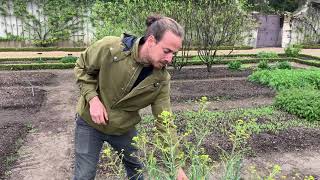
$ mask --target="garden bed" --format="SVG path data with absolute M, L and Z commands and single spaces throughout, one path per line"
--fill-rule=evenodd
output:
M 217 114 L 211 116 L 210 113 L 206 113 L 204 117 L 209 117 L 207 127 L 212 128 L 209 135 L 204 141 L 202 145 L 206 150 L 212 159 L 219 160 L 219 150 L 218 146 L 228 151 L 230 150 L 230 142 L 221 129 L 230 127 L 235 122 L 240 119 L 255 119 L 260 126 L 261 132 L 253 134 L 248 142 L 248 146 L 251 147 L 251 152 L 247 157 L 262 156 L 275 152 L 279 153 L 301 151 L 308 149 L 314 149 L 318 148 L 320 144 L 319 139 L 320 131 L 318 125 L 313 125 L 305 121 L 287 113 L 276 110 L 272 108 L 244 109 L 242 103 L 233 105 L 234 108 L 226 111 L 212 111 Z M 25 132 L 26 122 L 39 122 L 32 120 L 35 112 L 37 111 L 45 104 L 48 108 L 61 110 L 65 106 L 75 107 L 76 101 L 69 101 L 63 107 L 53 99 L 48 99 L 46 91 L 54 88 L 55 95 L 64 92 L 64 97 L 71 96 L 78 92 L 70 91 L 66 91 L 64 86 L 54 86 L 60 83 L 62 71 L 65 78 L 74 76 L 72 70 L 57 71 L 45 70 L 40 71 L 4 71 L 0 72 L 1 77 L 0 81 L 1 89 L 0 98 L 5 100 L 0 105 L 1 110 L 0 115 L 7 120 L 0 120 L 0 133 L 6 133 L 0 135 L 2 137 L 9 134 L 9 139 L 18 139 Z M 203 96 L 209 97 L 209 101 L 216 102 L 224 102 L 233 103 L 242 102 L 253 98 L 257 101 L 264 98 L 273 98 L 276 92 L 270 88 L 254 83 L 248 82 L 246 78 L 253 71 L 249 69 L 245 69 L 241 71 L 233 71 L 229 70 L 225 67 L 214 67 L 210 73 L 206 71 L 206 67 L 189 67 L 178 71 L 170 71 L 172 75 L 171 90 L 171 98 L 174 104 L 179 103 L 180 107 L 193 101 Z M 188 113 L 182 110 L 177 116 L 176 123 L 178 127 L 178 131 L 182 133 L 187 128 L 186 124 L 192 120 L 198 120 L 182 113 Z M 52 129 L 56 129 L 74 123 L 71 121 L 66 122 L 59 119 L 54 119 L 54 117 L 47 117 L 51 120 L 46 120 L 42 122 Z M 9 141 L 2 141 L 2 149 L 6 149 L 5 156 L 14 153 L 16 149 L 13 143 L 8 144 Z M 150 121 L 142 122 L 140 129 L 146 130 L 151 130 L 153 126 Z M 4 174 L 3 169 L 8 168 L 1 165 L 0 176 Z M 100 175 L 108 172 L 108 169 L 100 170 Z M 35 96 L 32 95 L 32 90 L 29 81 L 34 87 Z M 66 146 L 72 147 L 71 142 L 67 142 Z M 200 125 L 203 123 L 199 121 L 194 123 Z M 68 81 L 74 81 L 71 77 Z M 48 112 L 42 112 L 44 115 Z M 4 129 L 8 131 L 1 131 Z

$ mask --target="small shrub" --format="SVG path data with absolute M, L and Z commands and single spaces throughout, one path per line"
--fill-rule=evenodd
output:
M 258 68 L 261 69 L 270 69 L 270 67 L 268 63 L 268 60 L 261 60 L 258 64 Z
M 75 63 L 77 59 L 77 57 L 71 56 L 66 56 L 62 58 L 61 58 L 60 62 L 63 63 Z
M 257 57 L 265 59 L 266 58 L 278 58 L 278 54 L 274 52 L 270 52 L 262 51 L 258 53 L 257 56 Z
M 232 61 L 228 63 L 228 68 L 232 70 L 239 70 L 241 67 L 242 63 L 238 60 L 236 61 Z
M 286 111 L 290 113 L 306 119 L 310 121 L 320 121 L 320 91 L 312 88 L 295 88 L 291 89 L 287 89 L 280 92 L 276 97 L 275 102 L 275 106 Z
M 289 57 L 297 57 L 301 51 L 301 46 L 297 45 L 293 46 L 293 45 L 288 46 L 290 47 L 285 48 L 285 54 Z
M 56 41 L 57 43 L 57 39 L 55 38 L 52 38 L 44 40 L 40 39 L 38 40 L 36 39 L 32 41 L 35 46 L 38 47 L 47 47 L 52 46 Z
M 278 69 L 292 69 L 292 65 L 287 61 L 280 61 L 282 62 L 278 62 L 276 66 L 277 66 Z
M 42 59 L 38 59 L 37 61 L 36 59 L 36 63 L 44 63 L 46 62 Z

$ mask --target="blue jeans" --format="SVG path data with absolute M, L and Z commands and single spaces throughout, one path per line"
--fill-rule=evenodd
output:
M 101 132 L 95 129 L 86 123 L 82 118 L 77 115 L 76 119 L 75 140 L 75 165 L 74 180 L 92 180 L 96 177 L 96 172 L 97 164 L 99 160 L 99 155 L 102 148 L 104 142 L 108 142 L 112 147 L 115 151 L 120 152 L 123 150 L 123 157 L 122 161 L 125 167 L 127 174 L 129 180 L 143 180 L 143 175 L 137 170 L 141 170 L 144 166 L 139 162 L 138 158 L 130 156 L 131 155 L 138 151 L 132 144 L 132 138 L 137 135 L 137 131 L 134 129 L 124 134 L 119 136 L 115 135 L 108 135 Z

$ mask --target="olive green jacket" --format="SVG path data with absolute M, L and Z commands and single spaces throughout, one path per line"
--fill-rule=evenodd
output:
M 143 65 L 137 62 L 138 56 L 138 49 L 139 39 L 136 40 L 132 48 L 126 52 L 122 50 L 126 47 L 122 42 L 122 38 L 118 37 L 105 37 L 92 45 L 83 52 L 77 61 L 74 70 L 78 84 L 80 88 L 80 98 L 77 107 L 77 112 L 88 124 L 104 133 L 114 135 L 119 135 L 124 133 L 133 128 L 136 124 L 140 122 L 141 118 L 138 111 L 146 106 L 151 105 L 153 114 L 157 119 L 156 126 L 160 131 L 163 127 L 162 120 L 158 116 L 164 110 L 171 112 L 170 97 L 170 83 L 169 85 L 170 76 L 165 68 L 159 70 L 154 68 L 152 73 L 135 87 L 132 90 L 132 87 L 143 67 Z M 92 121 L 89 111 L 89 101 L 97 95 L 104 105 L 107 111 L 109 121 L 107 125 L 98 125 Z

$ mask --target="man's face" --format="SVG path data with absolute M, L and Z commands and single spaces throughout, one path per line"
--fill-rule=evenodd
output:
M 156 40 L 153 36 L 150 36 L 148 40 L 147 40 L 149 48 L 148 55 L 148 59 L 149 61 L 155 68 L 160 69 L 167 65 L 171 63 L 174 55 L 181 47 L 182 45 L 182 38 L 176 35 L 170 31 L 166 31 L 163 36 L 161 40 L 158 42 Z

